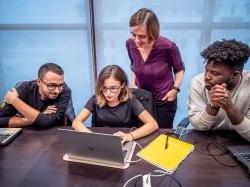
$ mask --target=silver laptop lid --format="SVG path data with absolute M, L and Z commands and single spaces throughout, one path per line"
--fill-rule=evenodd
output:
M 59 129 L 59 135 L 61 139 L 65 149 L 67 156 L 72 159 L 79 159 L 88 161 L 93 162 L 108 163 L 118 165 L 124 165 L 124 159 L 122 153 L 122 149 L 121 140 L 119 137 L 108 134 L 96 133 L 90 133 L 78 132 L 74 130 L 63 129 Z

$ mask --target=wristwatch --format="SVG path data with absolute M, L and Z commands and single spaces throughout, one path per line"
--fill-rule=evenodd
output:
M 180 92 L 180 88 L 175 86 L 173 86 L 172 89 L 177 90 L 175 91 Z

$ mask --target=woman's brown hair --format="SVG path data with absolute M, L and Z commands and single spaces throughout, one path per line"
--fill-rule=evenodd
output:
M 118 98 L 120 102 L 126 102 L 131 96 L 131 94 L 128 88 L 128 79 L 126 73 L 117 65 L 109 65 L 105 67 L 104 67 L 99 74 L 98 79 L 96 85 L 95 93 L 96 95 L 96 102 L 99 107 L 103 107 L 106 103 L 106 100 L 103 94 L 102 89 L 104 82 L 106 79 L 111 77 L 120 82 L 121 86 L 121 90 Z
M 130 27 L 137 26 L 143 24 L 147 25 L 146 26 L 150 41 L 155 40 L 159 37 L 160 28 L 158 19 L 155 13 L 151 10 L 146 8 L 141 8 L 143 9 L 139 9 L 135 14 L 134 13 L 130 19 L 129 25 Z

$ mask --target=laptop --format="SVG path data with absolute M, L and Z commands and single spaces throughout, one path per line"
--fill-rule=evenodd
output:
M 237 158 L 237 160 L 241 162 L 248 170 L 248 171 L 250 175 L 250 145 L 245 145 L 247 146 L 227 146 L 227 148 L 231 153 L 233 156 Z
M 0 128 L 0 146 L 6 145 L 16 137 L 21 132 L 22 128 Z
M 126 143 L 126 144 L 122 146 L 120 137 L 109 134 L 97 133 L 91 133 L 79 132 L 74 130 L 62 129 L 59 128 L 58 130 L 60 138 L 63 144 L 66 153 L 62 158 L 67 161 L 84 163 L 109 167 L 125 169 L 129 167 L 130 162 L 134 152 L 136 143 L 134 141 Z

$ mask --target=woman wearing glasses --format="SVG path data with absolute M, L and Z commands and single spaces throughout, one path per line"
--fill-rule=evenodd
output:
M 135 13 L 130 19 L 129 25 L 132 37 L 126 41 L 126 45 L 129 57 L 131 61 L 132 79 L 132 87 L 137 88 L 141 88 L 152 92 L 156 108 L 156 117 L 160 128 L 173 128 L 173 122 L 177 107 L 177 95 L 180 90 L 181 83 L 184 73 L 184 66 L 177 46 L 173 42 L 166 38 L 159 35 L 160 29 L 158 18 L 152 10 L 146 8 L 142 8 Z
M 133 127 L 132 115 L 138 116 L 140 120 L 144 123 L 144 125 L 130 133 L 125 133 L 120 131 L 114 134 L 122 138 L 122 142 L 129 141 L 145 136 L 153 132 L 158 128 L 158 124 L 151 115 L 147 112 L 139 101 L 132 96 L 128 88 L 128 82 L 127 77 L 125 73 L 119 66 L 115 65 L 109 65 L 104 68 L 100 73 L 97 82 L 95 91 L 95 95 L 91 97 L 81 112 L 76 118 L 73 122 L 72 126 L 76 130 L 84 132 L 92 132 L 82 124 L 92 113 L 95 119 L 95 126 L 124 127 Z

